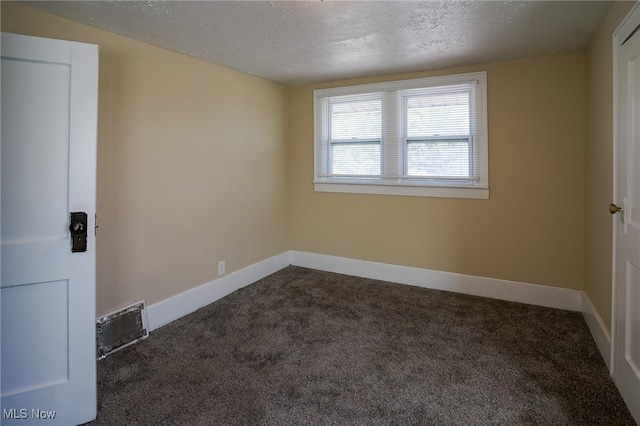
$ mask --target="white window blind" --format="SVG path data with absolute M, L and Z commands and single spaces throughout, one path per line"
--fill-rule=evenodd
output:
M 329 98 L 327 102 L 329 110 L 328 117 L 329 137 L 328 164 L 327 162 L 328 175 L 337 176 L 364 176 L 381 174 L 382 124 L 382 96 L 364 97 L 348 97 Z
M 463 180 L 478 180 L 479 176 L 478 158 L 474 154 L 476 150 L 474 143 L 477 139 L 477 130 L 475 104 L 473 97 L 476 81 L 461 85 L 435 87 L 403 92 L 406 131 L 404 141 L 406 145 L 406 177 L 412 177 Z
M 410 195 L 432 195 L 435 191 L 422 191 L 387 188 L 378 189 L 382 186 L 390 187 L 461 188 L 466 191 L 437 191 L 437 196 L 460 196 L 474 198 L 488 198 L 486 106 L 486 73 L 473 73 L 460 75 L 335 88 L 314 91 L 315 121 L 316 190 L 347 192 L 367 192 Z M 483 194 L 472 194 L 466 189 L 483 189 Z M 365 189 L 359 190 L 353 185 L 364 185 Z M 350 185 L 346 191 L 344 185 Z

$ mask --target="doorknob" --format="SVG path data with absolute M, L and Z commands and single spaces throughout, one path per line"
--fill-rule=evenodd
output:
M 73 253 L 80 252 L 87 252 L 87 214 L 84 212 L 70 212 L 70 224 L 69 228 L 71 235 L 71 250 Z
M 618 212 L 623 210 L 623 208 L 616 205 L 617 204 L 611 203 L 609 206 L 609 212 L 612 214 L 614 214 Z

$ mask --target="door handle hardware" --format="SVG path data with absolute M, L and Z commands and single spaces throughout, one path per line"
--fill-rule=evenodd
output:
M 609 206 L 609 212 L 612 214 L 614 214 L 618 212 L 623 211 L 623 208 L 616 205 L 617 204 L 611 203 Z
M 70 212 L 70 224 L 69 228 L 71 235 L 71 252 L 86 252 L 87 248 L 87 214 L 84 212 Z
M 621 213 L 620 218 L 622 225 L 620 230 L 623 235 L 627 233 L 626 208 L 626 197 L 622 197 L 622 202 L 620 207 L 614 203 L 609 204 L 609 212 L 613 215 L 619 212 Z

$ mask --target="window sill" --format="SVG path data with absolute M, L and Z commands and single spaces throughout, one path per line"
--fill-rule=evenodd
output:
M 314 186 L 316 192 L 327 192 L 346 193 L 387 195 L 448 198 L 479 199 L 489 199 L 489 189 L 478 187 L 440 187 L 432 186 L 373 184 L 315 181 Z

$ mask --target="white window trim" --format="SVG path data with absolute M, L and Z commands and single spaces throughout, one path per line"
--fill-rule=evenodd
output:
M 369 84 L 314 90 L 314 189 L 318 192 L 330 192 L 433 197 L 481 199 L 489 199 L 488 158 L 487 101 L 487 93 L 486 72 L 471 73 Z M 380 180 L 363 181 L 362 179 L 338 178 L 327 178 L 323 176 L 322 164 L 323 148 L 322 138 L 323 98 L 335 96 L 350 95 L 397 90 L 405 90 L 415 88 L 458 84 L 470 81 L 477 81 L 476 96 L 477 100 L 476 117 L 478 125 L 477 132 L 478 143 L 477 150 L 479 169 L 479 179 L 472 184 L 457 184 L 436 179 L 431 180 L 392 182 Z

